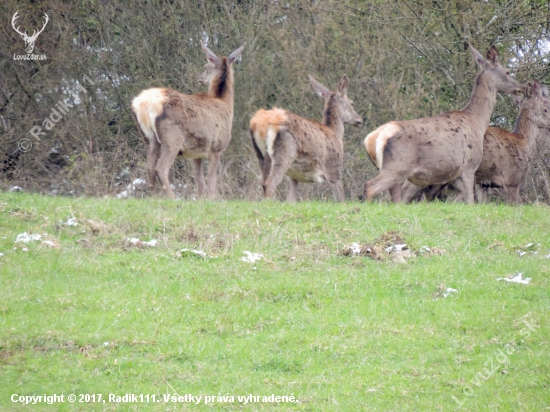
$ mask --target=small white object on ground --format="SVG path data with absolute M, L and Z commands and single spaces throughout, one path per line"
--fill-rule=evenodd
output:
M 519 250 L 518 249 L 518 253 L 519 257 L 521 257 L 527 253 L 527 252 Z
M 77 218 L 71 217 L 64 223 L 64 225 L 69 226 L 78 226 Z
M 41 242 L 43 243 L 42 244 L 48 247 L 55 248 L 58 246 L 53 242 L 49 240 L 45 240 Z
M 361 246 L 357 242 L 353 242 L 350 246 L 350 250 L 352 253 L 353 254 L 360 254 L 361 252 Z
M 550 254 L 549 254 L 545 256 L 546 259 L 550 259 Z
M 10 188 L 9 191 L 10 192 L 23 191 L 23 189 L 19 186 L 14 186 Z
M 441 295 L 446 298 L 448 296 L 452 293 L 458 293 L 458 290 L 457 290 L 453 288 L 447 288 L 445 292 Z
M 516 273 L 516 274 L 506 278 L 498 278 L 496 279 L 497 281 L 502 280 L 512 283 L 529 284 L 531 278 L 523 278 L 523 273 L 520 272 Z
M 407 249 L 407 245 L 405 244 L 396 244 L 385 248 L 385 250 L 387 253 L 404 251 L 405 250 Z
M 28 243 L 32 241 L 38 241 L 42 239 L 42 236 L 39 234 L 30 234 L 26 232 L 20 233 L 22 234 L 17 235 L 15 242 Z
M 259 260 L 260 260 L 264 257 L 263 254 L 250 252 L 251 251 L 245 251 L 242 253 L 246 256 L 241 257 L 240 260 L 247 263 L 254 263 Z
M 133 245 L 140 246 L 156 247 L 157 243 L 157 240 L 153 239 L 147 242 L 146 241 L 142 241 L 138 238 L 129 238 L 128 237 L 127 242 Z
M 183 249 L 182 249 L 177 253 L 181 256 L 187 254 L 195 255 L 199 256 L 203 258 L 207 258 L 208 257 L 207 253 L 201 250 L 191 249 L 185 248 Z
M 0 253 L 0 257 L 3 257 L 4 255 L 4 253 Z

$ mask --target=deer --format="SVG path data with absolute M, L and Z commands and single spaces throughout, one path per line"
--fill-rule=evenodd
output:
M 23 39 L 25 43 L 25 47 L 28 54 L 30 54 L 34 51 L 35 43 L 38 37 L 43 31 L 48 23 L 49 19 L 48 15 L 45 12 L 45 21 L 42 28 L 38 31 L 34 30 L 32 36 L 28 36 L 26 29 L 24 33 L 20 31 L 18 27 L 15 26 L 17 18 L 19 17 L 17 10 L 12 19 L 11 23 L 14 29 Z
M 286 202 L 296 202 L 298 183 L 328 183 L 336 201 L 344 202 L 344 191 L 342 183 L 344 122 L 359 126 L 363 120 L 354 110 L 352 101 L 347 95 L 349 80 L 346 74 L 341 77 L 337 90 L 332 92 L 310 75 L 309 81 L 316 93 L 325 100 L 324 115 L 321 123 L 301 117 L 287 110 L 278 108 L 257 111 L 250 121 L 249 135 L 258 160 L 261 173 L 264 198 L 272 199 L 285 174 L 290 177 L 290 186 Z
M 510 203 L 520 203 L 520 189 L 528 171 L 529 158 L 533 152 L 536 142 L 536 138 L 540 129 L 550 129 L 550 99 L 548 99 L 548 89 L 537 80 L 526 85 L 525 99 L 514 96 L 515 103 L 519 106 L 519 110 L 514 131 L 510 132 L 498 127 L 489 127 L 485 133 L 483 143 L 483 155 L 482 160 L 475 174 L 476 192 L 476 197 L 479 202 L 485 202 L 487 195 L 487 190 L 493 188 L 502 189 L 506 201 Z M 407 181 L 402 188 L 404 201 L 409 201 L 421 197 L 423 189 Z M 429 192 L 424 194 L 429 201 L 442 190 L 444 186 L 435 186 Z M 456 200 L 461 200 L 459 195 Z
M 364 184 L 364 199 L 369 201 L 382 191 L 389 189 L 394 202 L 401 202 L 401 186 L 405 179 L 418 186 L 440 185 L 450 182 L 461 192 L 467 205 L 474 203 L 474 174 L 482 160 L 483 148 L 483 136 L 489 124 L 491 114 L 496 102 L 497 92 L 512 94 L 523 93 L 525 87 L 512 77 L 507 69 L 500 64 L 498 51 L 493 44 L 487 51 L 485 58 L 470 44 L 470 49 L 476 62 L 480 67 L 469 102 L 462 110 L 443 113 L 437 116 L 405 121 L 393 121 L 379 127 L 365 137 L 364 146 L 369 156 L 379 170 L 379 175 Z
M 142 91 L 132 102 L 132 107 L 147 148 L 147 162 L 146 167 L 149 187 L 154 191 L 157 176 L 167 197 L 174 198 L 168 174 L 177 156 L 180 155 L 194 162 L 194 175 L 199 198 L 203 198 L 205 186 L 202 163 L 204 159 L 208 159 L 206 189 L 209 199 L 216 199 L 217 172 L 221 155 L 230 143 L 233 117 L 234 83 L 233 64 L 241 54 L 244 44 L 226 57 L 219 57 L 202 43 L 201 45 L 208 61 L 203 72 L 198 78 L 199 83 L 209 85 L 207 93 L 187 95 L 169 88 L 153 88 Z

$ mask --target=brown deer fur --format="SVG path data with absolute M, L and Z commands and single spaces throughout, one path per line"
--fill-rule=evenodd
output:
M 376 177 L 365 184 L 364 198 L 370 200 L 383 190 L 390 189 L 393 201 L 400 201 L 401 193 L 401 185 L 406 179 L 419 186 L 425 186 L 450 182 L 462 192 L 467 203 L 473 203 L 474 174 L 481 162 L 483 150 L 483 135 L 488 126 L 491 114 L 496 101 L 496 92 L 511 93 L 520 93 L 524 87 L 509 75 L 508 71 L 499 64 L 497 49 L 492 45 L 487 51 L 485 60 L 478 51 L 471 47 L 472 52 L 481 69 L 476 77 L 475 84 L 471 97 L 465 108 L 459 111 L 448 112 L 434 117 L 405 121 L 393 121 L 380 127 L 365 138 L 364 145 L 369 155 L 380 171 Z
M 203 159 L 208 159 L 207 192 L 210 198 L 216 198 L 216 184 L 217 170 L 221 155 L 230 142 L 233 116 L 234 82 L 232 65 L 241 53 L 243 46 L 234 51 L 229 57 L 218 57 L 203 44 L 202 47 L 209 61 L 204 73 L 199 76 L 199 82 L 209 84 L 208 92 L 191 95 L 186 95 L 167 88 L 155 88 L 145 90 L 132 101 L 132 107 L 137 118 L 138 123 L 148 145 L 147 156 L 147 171 L 149 186 L 154 189 L 157 175 L 167 196 L 174 197 L 168 177 L 169 171 L 178 155 L 194 161 L 194 173 L 199 197 L 203 196 L 205 186 L 202 165 Z
M 526 89 L 526 99 L 517 102 L 520 107 L 514 132 L 509 132 L 497 127 L 489 127 L 484 135 L 482 160 L 475 174 L 476 186 L 476 196 L 479 201 L 484 201 L 486 197 L 485 188 L 497 188 L 503 190 L 505 199 L 509 202 L 520 203 L 520 189 L 528 169 L 529 158 L 535 145 L 538 132 L 541 128 L 550 129 L 550 101 L 547 92 L 536 79 L 533 84 L 529 83 Z M 402 188 L 403 194 L 403 200 L 410 201 L 422 194 L 422 189 L 406 181 Z M 434 193 L 426 193 L 426 197 L 429 201 Z
M 317 93 L 325 99 L 325 109 L 322 123 L 303 118 L 283 109 L 259 110 L 250 121 L 250 136 L 260 167 L 265 198 L 271 199 L 286 173 L 290 178 L 292 183 L 286 201 L 295 202 L 298 182 L 308 183 L 328 181 L 336 201 L 344 201 L 344 194 L 341 178 L 343 167 L 343 145 L 344 123 L 361 124 L 363 119 L 353 110 L 353 103 L 347 96 L 349 80 L 345 75 L 341 78 L 337 92 L 332 92 L 310 76 L 310 83 Z

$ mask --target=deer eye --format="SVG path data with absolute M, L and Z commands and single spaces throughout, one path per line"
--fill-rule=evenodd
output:
M 511 73 L 508 71 L 506 71 L 506 75 L 509 75 Z

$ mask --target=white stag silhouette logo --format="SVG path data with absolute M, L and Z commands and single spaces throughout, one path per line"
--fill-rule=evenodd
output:
M 49 15 L 45 14 L 45 21 L 43 27 L 37 32 L 35 29 L 32 36 L 28 36 L 26 29 L 23 34 L 15 24 L 16 20 L 19 16 L 18 15 L 18 10 L 13 16 L 12 21 L 12 26 L 17 33 L 21 35 L 26 45 L 26 50 L 28 54 L 32 53 L 35 45 L 35 41 L 45 28 L 49 20 L 48 16 Z

